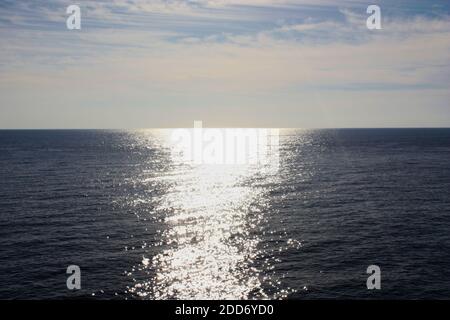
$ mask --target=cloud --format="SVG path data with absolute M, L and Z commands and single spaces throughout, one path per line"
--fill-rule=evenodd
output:
M 353 35 L 351 41 L 347 41 L 349 31 L 358 29 L 354 22 L 324 22 L 289 25 L 248 35 L 225 34 L 220 37 L 189 38 L 185 41 L 166 41 L 167 34 L 157 34 L 144 31 L 106 31 L 82 34 L 77 42 L 85 44 L 86 56 L 73 61 L 63 60 L 60 71 L 52 71 L 63 82 L 67 73 L 78 73 L 85 69 L 95 73 L 101 82 L 108 82 L 108 70 L 123 76 L 123 87 L 139 81 L 146 83 L 157 83 L 161 87 L 169 88 L 175 86 L 186 88 L 201 86 L 219 90 L 259 90 L 269 88 L 314 87 L 350 87 L 361 88 L 365 85 L 389 88 L 394 85 L 402 87 L 407 86 L 440 87 L 449 70 L 448 55 L 450 51 L 450 21 L 448 17 L 438 20 L 421 17 L 409 19 L 388 21 L 378 34 L 363 28 L 359 32 L 361 36 Z M 316 31 L 333 34 L 326 43 L 315 41 Z M 48 47 L 40 48 L 34 42 L 29 48 L 46 57 Z M 280 37 L 280 33 L 297 33 L 301 36 Z M 354 38 L 360 38 L 355 43 Z M 54 57 L 57 52 L 51 52 Z
M 450 18 L 447 14 L 433 15 L 427 13 L 383 16 L 383 30 L 369 31 L 365 26 L 366 13 L 351 6 L 355 2 L 345 2 L 348 7 L 337 8 L 334 1 L 293 1 L 165 1 L 115 1 L 84 2 L 82 31 L 72 32 L 65 29 L 65 11 L 54 10 L 65 5 L 64 1 L 45 2 L 41 8 L 32 1 L 0 8 L 4 19 L 0 24 L 0 45 L 2 52 L 0 63 L 0 92 L 6 104 L 20 109 L 28 103 L 52 112 L 69 104 L 73 109 L 82 106 L 106 106 L 117 111 L 122 107 L 139 109 L 145 106 L 170 106 L 172 111 L 180 104 L 191 106 L 217 104 L 223 108 L 242 104 L 248 107 L 273 103 L 289 114 L 286 123 L 296 115 L 285 111 L 299 104 L 328 108 L 325 104 L 333 103 L 345 109 L 346 103 L 363 105 L 369 99 L 383 102 L 382 96 L 390 97 L 382 108 L 404 108 L 407 101 L 405 94 L 424 97 L 416 100 L 417 108 L 420 101 L 441 108 L 449 94 L 450 66 Z M 330 114 L 338 117 L 336 109 Z M 218 114 L 227 114 L 221 108 Z M 39 14 L 30 14 L 35 9 Z

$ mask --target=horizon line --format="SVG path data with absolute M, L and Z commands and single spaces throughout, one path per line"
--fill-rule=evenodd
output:
M 406 126 L 402 127 L 203 127 L 200 129 L 269 129 L 292 130 L 321 130 L 350 129 L 450 129 L 450 126 L 444 127 L 441 126 L 437 127 L 426 126 L 420 127 L 422 126 L 413 127 Z M 102 131 L 100 130 L 109 131 L 107 130 L 116 131 L 125 131 L 156 130 L 163 130 L 186 129 L 196 129 L 193 127 L 149 127 L 145 128 L 0 128 L 0 131 L 72 131 L 95 130 Z

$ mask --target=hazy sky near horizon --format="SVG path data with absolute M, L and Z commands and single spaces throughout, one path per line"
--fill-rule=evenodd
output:
M 194 120 L 202 120 L 205 127 L 417 127 L 450 126 L 450 2 L 446 0 L 337 1 L 327 0 L 159 0 L 68 1 L 64 0 L 32 1 L 7 1 L 0 1 L 0 128 L 122 128 L 191 127 Z M 382 30 L 366 29 L 367 7 L 371 4 L 380 5 L 382 12 Z M 66 25 L 66 7 L 77 3 L 81 9 L 81 30 L 67 30 Z

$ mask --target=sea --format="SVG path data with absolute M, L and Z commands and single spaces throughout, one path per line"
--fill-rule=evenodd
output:
M 450 129 L 280 129 L 276 165 L 252 163 L 226 164 L 189 163 L 176 156 L 167 140 L 167 130 L 0 130 L 0 299 L 370 299 L 450 299 Z M 79 266 L 80 289 L 68 289 L 68 266 Z M 379 288 L 368 288 L 370 265 L 379 267 Z

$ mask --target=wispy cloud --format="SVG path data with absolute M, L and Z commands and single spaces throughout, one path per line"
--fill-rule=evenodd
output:
M 139 0 L 82 2 L 82 30 L 74 32 L 65 29 L 65 1 L 46 1 L 39 5 L 32 1 L 2 3 L 0 26 L 2 56 L 0 60 L 0 91 L 14 106 L 24 102 L 18 95 L 39 96 L 49 104 L 56 104 L 67 96 L 72 96 L 73 103 L 117 105 L 118 101 L 132 101 L 136 104 L 174 106 L 187 97 L 199 105 L 205 105 L 215 97 L 225 105 L 236 104 L 228 99 L 236 95 L 254 99 L 253 103 L 267 104 L 267 94 L 280 98 L 278 108 L 291 109 L 302 92 L 306 93 L 304 101 L 311 103 L 311 93 L 316 94 L 315 103 L 323 106 L 329 99 L 318 102 L 320 95 L 339 93 L 336 105 L 342 105 L 348 92 L 419 92 L 430 95 L 430 99 L 440 106 L 447 95 L 450 70 L 450 20 L 448 8 L 438 0 L 439 10 L 431 4 L 425 8 L 407 11 L 386 5 L 383 16 L 383 30 L 367 31 L 365 7 L 356 1 L 289 1 L 249 0 L 147 1 Z M 364 100 L 350 99 L 352 103 L 364 104 Z M 44 97 L 60 97 L 51 102 Z

